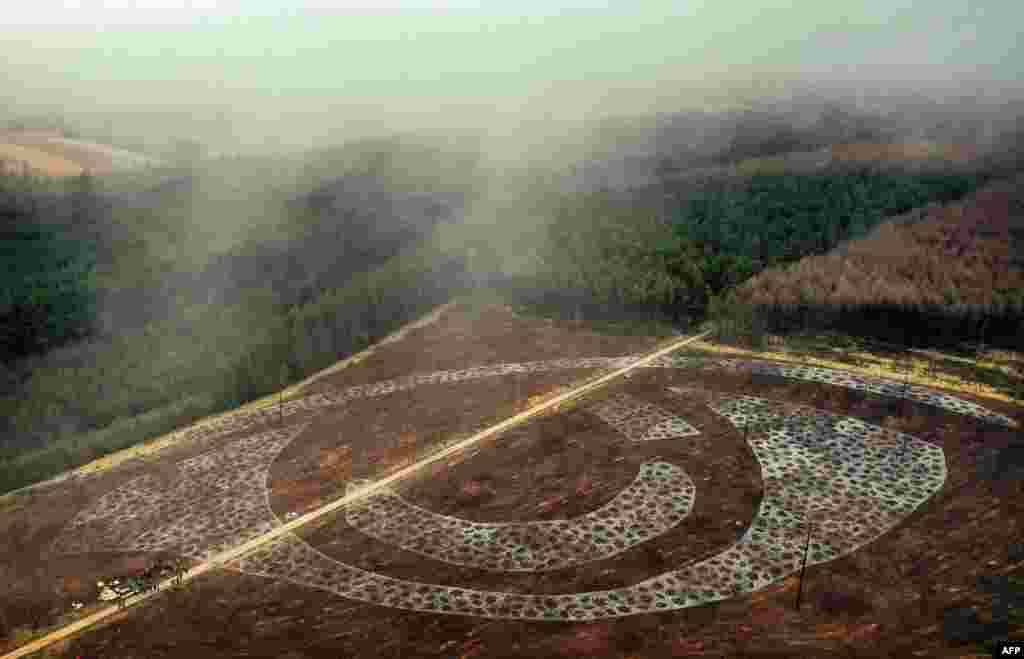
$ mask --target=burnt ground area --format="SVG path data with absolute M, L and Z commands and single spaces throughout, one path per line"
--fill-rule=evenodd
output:
M 381 572 L 395 578 L 496 591 L 551 594 L 621 587 L 660 574 L 671 567 L 695 561 L 728 546 L 749 523 L 755 509 L 760 481 L 753 456 L 739 435 L 708 410 L 695 414 L 682 412 L 691 422 L 707 427 L 707 432 L 697 437 L 630 444 L 609 427 L 580 409 L 540 419 L 508 432 L 479 453 L 454 464 L 445 463 L 398 490 L 404 498 L 429 511 L 479 522 L 495 523 L 575 518 L 605 505 L 636 478 L 641 463 L 658 458 L 683 467 L 701 487 L 690 514 L 672 530 L 616 556 L 552 571 L 533 573 L 508 573 L 461 567 L 431 560 L 426 566 L 422 555 L 399 549 L 358 532 L 346 523 L 343 515 L 309 528 L 308 542 L 330 556 L 369 571 Z M 543 538 L 532 538 L 536 552 L 556 551 L 560 548 L 544 544 Z M 698 406 L 680 405 L 665 395 L 664 409 Z M 644 395 L 645 386 L 624 387 L 638 398 Z
M 342 389 L 349 386 L 385 380 L 420 372 L 424 373 L 500 362 L 521 362 L 603 356 L 611 357 L 650 351 L 667 337 L 618 336 L 589 331 L 583 323 L 516 316 L 508 307 L 486 306 L 481 308 L 458 307 L 446 313 L 439 322 L 412 330 L 403 340 L 384 346 L 370 358 L 311 384 L 303 393 L 311 393 L 325 388 Z
M 684 468 L 697 486 L 693 507 L 677 527 L 612 557 L 549 572 L 505 573 L 447 564 L 361 534 L 349 525 L 343 512 L 301 530 L 300 537 L 331 557 L 396 578 L 509 592 L 551 594 L 622 586 L 704 558 L 729 546 L 751 521 L 761 492 L 755 459 L 741 433 L 699 401 L 667 394 L 667 385 L 758 396 L 851 416 L 932 442 L 945 450 L 948 474 L 945 486 L 896 528 L 851 555 L 807 569 L 800 611 L 795 610 L 795 577 L 750 595 L 669 613 L 645 614 L 589 623 L 505 621 L 409 611 L 358 602 L 305 586 L 222 569 L 130 610 L 118 620 L 53 648 L 65 657 L 516 657 L 809 656 L 893 657 L 964 657 L 980 651 L 975 643 L 950 639 L 947 610 L 974 608 L 983 624 L 992 620 L 992 596 L 977 588 L 978 576 L 1022 570 L 1013 546 L 1020 542 L 1024 487 L 992 457 L 1019 437 L 1016 432 L 929 407 L 825 385 L 715 371 L 649 369 L 596 394 L 588 403 L 619 392 L 654 404 L 688 421 L 701 435 L 631 444 L 580 405 L 521 425 L 473 453 L 447 461 L 396 488 L 401 497 L 431 512 L 491 523 L 574 518 L 603 507 L 635 478 L 640 464 L 656 457 Z M 470 432 L 527 406 L 526 402 L 594 372 L 580 369 L 418 387 L 325 410 L 279 455 L 271 470 L 271 504 L 278 516 L 334 496 L 350 479 L 376 477 L 440 437 Z M 537 320 L 518 319 L 500 308 L 475 313 L 456 312 L 311 387 L 335 390 L 420 372 L 490 363 L 627 354 L 651 349 L 657 339 L 598 335 Z M 73 589 L 94 585 L 94 579 L 150 557 L 129 553 L 47 557 L 41 551 L 84 503 L 137 475 L 189 456 L 193 448 L 161 453 L 161 463 L 118 469 L 78 489 L 64 485 L 0 515 L 3 568 L 13 587 L 3 603 L 8 627 L 21 626 L 20 620 L 64 609 Z M 1020 409 L 978 398 L 979 403 L 1023 421 Z
M 465 383 L 426 385 L 326 410 L 314 419 L 303 435 L 284 449 L 271 469 L 271 506 L 280 517 L 290 511 L 301 511 L 344 493 L 345 484 L 352 479 L 376 479 L 405 464 L 439 442 L 469 435 L 519 412 L 532 400 L 539 400 L 595 371 L 589 368 L 543 374 L 486 378 Z
M 22 495 L 0 511 L 0 576 L 5 584 L 0 597 L 0 652 L 15 646 L 14 633 L 34 627 L 41 629 L 68 622 L 71 602 L 95 600 L 97 581 L 108 575 L 128 571 L 157 556 L 128 552 L 47 556 L 49 546 L 82 507 L 145 473 L 169 480 L 175 477 L 176 464 L 212 448 L 201 439 L 169 447 L 144 460 L 132 460 L 88 478 L 58 484 Z M 444 314 L 441 322 L 412 330 L 404 340 L 378 347 L 370 358 L 322 379 L 302 392 L 302 396 L 326 389 L 335 390 L 433 370 L 463 368 L 484 363 L 526 361 L 579 356 L 616 356 L 649 350 L 665 337 L 612 336 L 588 331 L 577 323 L 523 320 L 501 307 L 456 308 Z M 482 408 L 466 399 L 440 395 L 424 399 L 437 406 L 439 400 L 466 429 L 479 428 L 480 419 L 498 420 L 526 406 L 529 399 L 549 394 L 554 390 L 594 371 L 556 371 L 522 379 L 522 386 L 503 387 L 497 398 L 481 399 Z M 304 507 L 343 488 L 346 479 L 339 479 L 335 463 L 328 477 L 301 492 L 286 482 L 301 475 L 306 465 L 293 462 L 299 441 L 274 463 L 274 509 L 282 513 L 294 504 Z M 386 450 L 388 438 L 375 443 L 381 455 L 369 450 L 355 458 L 366 466 L 356 477 L 370 476 L 397 459 Z M 329 450 L 345 443 L 339 438 L 312 431 L 308 451 L 297 450 L 311 462 L 322 462 L 323 454 L 316 451 L 317 441 Z M 213 441 L 222 442 L 276 427 L 273 418 L 239 432 L 220 435 Z M 429 425 L 417 426 L 416 449 L 426 449 Z M 487 381 L 467 385 L 463 392 L 483 392 L 495 388 Z M 360 401 L 369 410 L 397 395 Z M 406 392 L 416 399 L 427 387 Z M 505 404 L 510 412 L 488 406 Z M 403 449 L 398 452 L 405 460 L 409 453 Z

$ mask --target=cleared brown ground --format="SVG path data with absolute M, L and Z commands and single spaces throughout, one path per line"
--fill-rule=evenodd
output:
M 56 177 L 75 176 L 81 174 L 83 170 L 82 166 L 73 160 L 36 147 L 7 141 L 0 135 L 0 169 L 7 173 L 23 174 L 26 163 L 30 173 Z
M 74 162 L 83 169 L 88 170 L 94 174 L 100 174 L 112 171 L 114 167 L 114 161 L 109 154 L 93 149 L 40 139 L 19 137 L 15 139 L 18 144 Z
M 137 154 L 92 142 L 63 139 L 59 133 L 47 131 L 9 131 L 0 133 L 0 159 L 8 159 L 17 162 L 18 172 L 22 162 L 28 162 L 30 168 L 36 172 L 55 177 L 74 176 L 86 171 L 99 175 L 116 170 L 124 159 L 146 159 Z
M 698 486 L 693 510 L 678 528 L 615 557 L 554 572 L 508 574 L 447 565 L 355 533 L 340 515 L 302 530 L 301 535 L 327 555 L 393 576 L 435 583 L 536 593 L 572 592 L 628 584 L 722 550 L 749 524 L 755 509 L 761 478 L 741 434 L 697 401 L 665 395 L 666 385 L 757 395 L 857 417 L 940 444 L 946 452 L 948 479 L 944 489 L 897 528 L 851 556 L 807 569 L 802 610 L 794 611 L 795 580 L 725 602 L 668 613 L 643 615 L 585 624 L 502 621 L 419 613 L 364 604 L 306 587 L 227 571 L 213 572 L 55 650 L 65 657 L 506 657 L 837 656 L 882 657 L 971 657 L 972 646 L 953 646 L 942 638 L 940 621 L 945 607 L 975 605 L 986 618 L 991 597 L 975 593 L 975 576 L 1007 569 L 1007 545 L 1019 541 L 1024 499 L 1020 482 L 990 482 L 977 475 L 980 449 L 1006 445 L 1013 432 L 928 407 L 882 399 L 831 386 L 728 373 L 650 369 L 609 387 L 675 412 L 702 431 L 699 452 L 688 439 L 629 444 L 579 407 L 543 418 L 499 437 L 474 455 L 423 474 L 400 487 L 403 496 L 431 511 L 491 522 L 572 517 L 600 507 L 635 477 L 638 464 L 657 455 L 685 468 Z M 325 411 L 279 456 L 271 470 L 272 507 L 279 516 L 336 495 L 349 478 L 373 477 L 408 459 L 411 452 L 441 438 L 468 432 L 526 406 L 528 401 L 593 373 L 576 370 L 492 378 L 450 385 L 431 385 L 350 404 L 346 415 Z M 404 375 L 490 363 L 637 353 L 652 349 L 659 338 L 601 336 L 571 324 L 518 318 L 502 307 L 474 311 L 459 308 L 349 368 L 318 380 L 304 393 L 370 383 Z M 90 500 L 147 470 L 168 468 L 197 450 L 183 446 L 164 449 L 151 465 L 126 463 L 80 486 L 59 485 L 0 515 L 0 552 L 6 584 L 3 613 L 9 626 L 21 626 L 34 611 L 62 610 L 101 576 L 140 556 L 96 554 L 49 561 L 39 555 L 67 521 Z M 1019 407 L 979 398 L 978 402 L 1021 421 L 1024 417 Z

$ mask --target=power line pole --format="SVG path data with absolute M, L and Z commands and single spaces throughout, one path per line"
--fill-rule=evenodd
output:
M 805 572 L 812 529 L 812 524 L 809 516 L 806 516 L 806 520 L 808 528 L 801 568 L 798 585 L 798 589 L 796 601 L 796 610 L 799 611 L 801 603 Z

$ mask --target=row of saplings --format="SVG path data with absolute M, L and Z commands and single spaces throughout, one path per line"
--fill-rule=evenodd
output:
M 118 607 L 124 607 L 128 598 L 140 594 L 158 591 L 160 582 L 165 579 L 173 578 L 175 584 L 180 584 L 184 574 L 187 570 L 187 563 L 184 559 L 158 560 L 148 568 L 125 575 L 117 575 L 106 577 L 96 582 L 99 592 L 98 597 L 99 601 L 117 601 Z M 84 602 L 76 601 L 72 603 L 72 610 L 78 610 L 84 607 Z

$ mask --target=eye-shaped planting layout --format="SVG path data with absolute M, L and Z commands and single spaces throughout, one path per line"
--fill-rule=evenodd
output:
M 809 564 L 832 560 L 856 550 L 887 532 L 939 490 L 947 478 L 944 452 L 937 446 L 851 418 L 758 398 L 673 388 L 671 394 L 697 400 L 742 431 L 760 466 L 764 493 L 750 526 L 738 541 L 712 557 L 618 589 L 551 595 L 482 591 L 393 578 L 335 560 L 294 535 L 284 535 L 226 565 L 229 569 L 295 582 L 365 602 L 406 609 L 505 619 L 587 620 L 690 607 L 760 589 L 797 571 L 808 521 L 817 529 L 809 553 Z M 507 523 L 480 523 L 433 513 L 386 489 L 346 509 L 346 521 L 360 533 L 439 561 L 496 571 L 527 572 L 553 570 L 616 556 L 675 527 L 686 517 L 700 491 L 680 467 L 662 459 L 644 462 L 632 483 L 601 508 L 575 518 Z M 296 423 L 232 441 L 177 464 L 176 481 L 145 474 L 104 495 L 76 516 L 52 546 L 54 552 L 168 551 L 203 560 L 258 536 L 281 523 L 269 507 L 268 473 L 278 454 L 305 431 L 309 423 Z M 504 364 L 414 376 L 291 401 L 279 409 L 251 411 L 189 435 L 204 443 L 283 414 L 284 419 L 418 386 L 560 369 L 622 367 L 635 357 Z M 756 362 L 670 358 L 656 361 L 651 368 L 743 368 L 903 396 L 996 423 L 1006 418 L 964 400 L 889 381 L 857 377 L 826 369 L 803 369 Z M 626 445 L 653 442 L 702 442 L 705 438 L 686 421 L 650 403 L 619 394 L 583 408 L 618 431 Z

